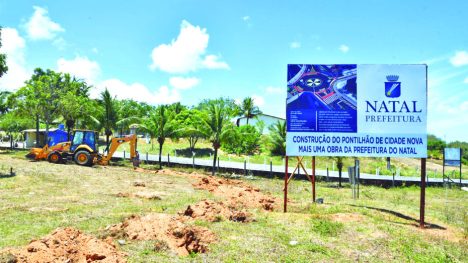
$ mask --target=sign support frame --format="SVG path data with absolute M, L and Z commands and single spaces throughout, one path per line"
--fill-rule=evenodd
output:
M 285 168 L 284 187 L 283 192 L 284 190 L 284 213 L 288 212 L 287 211 L 287 198 L 289 181 L 293 178 L 297 170 L 297 174 L 298 174 L 301 167 L 304 171 L 306 176 L 311 183 L 312 185 L 312 199 L 315 204 L 316 201 L 316 190 L 315 183 L 316 167 L 315 156 L 312 156 L 312 176 L 309 175 L 303 163 L 303 161 L 304 157 L 302 157 L 296 156 L 297 162 L 297 163 L 291 175 L 289 175 L 288 165 L 289 161 L 289 156 L 285 156 Z

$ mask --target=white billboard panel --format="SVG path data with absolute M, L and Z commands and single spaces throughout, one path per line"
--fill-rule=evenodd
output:
M 288 65 L 287 122 L 286 152 L 288 156 L 352 156 L 397 157 L 416 157 L 423 158 L 427 157 L 427 78 L 427 65 L 361 65 L 349 64 L 347 65 Z

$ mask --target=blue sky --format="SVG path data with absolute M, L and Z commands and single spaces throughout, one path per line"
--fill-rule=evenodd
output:
M 429 94 L 428 131 L 449 141 L 458 140 L 468 141 L 468 42 L 468 1 L 294 1 L 100 1 L 0 1 L 0 24 L 2 28 L 2 53 L 7 53 L 10 70 L 0 81 L 0 89 L 15 90 L 29 77 L 35 67 L 40 67 L 71 73 L 93 85 L 92 97 L 105 87 L 120 98 L 129 98 L 154 104 L 181 102 L 187 105 L 197 104 L 201 99 L 227 96 L 238 100 L 252 95 L 265 113 L 278 116 L 285 116 L 286 78 L 286 64 L 306 63 L 311 64 L 382 64 L 427 63 L 429 67 Z

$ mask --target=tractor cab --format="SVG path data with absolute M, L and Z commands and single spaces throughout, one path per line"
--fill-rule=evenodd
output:
M 95 132 L 90 130 L 75 130 L 74 132 L 70 150 L 71 152 L 75 152 L 78 148 L 83 148 L 81 147 L 87 148 L 88 151 L 92 152 L 96 152 L 97 148 L 96 145 L 96 139 Z M 84 147 L 87 146 L 89 147 Z

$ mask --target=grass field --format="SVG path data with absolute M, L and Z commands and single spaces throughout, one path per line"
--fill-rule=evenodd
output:
M 310 182 L 292 181 L 289 190 L 289 213 L 278 211 L 269 212 L 258 209 L 249 209 L 257 221 L 246 223 L 238 223 L 230 221 L 208 222 L 199 220 L 194 224 L 206 227 L 216 234 L 218 241 L 210 245 L 208 253 L 180 257 L 168 252 L 155 252 L 153 241 L 128 241 L 118 248 L 128 253 L 129 262 L 316 262 L 468 262 L 468 193 L 457 188 L 449 189 L 429 187 L 426 193 L 426 220 L 430 225 L 423 231 L 416 226 L 419 215 L 419 187 L 385 189 L 371 186 L 361 186 L 361 199 L 353 201 L 350 188 L 337 188 L 335 184 L 318 183 L 316 196 L 324 198 L 324 204 L 315 204 L 311 202 Z M 134 172 L 128 165 L 100 167 L 80 167 L 73 164 L 61 165 L 52 165 L 46 162 L 30 162 L 24 159 L 21 152 L 17 153 L 0 152 L 0 249 L 26 245 L 30 240 L 39 238 L 59 227 L 73 226 L 91 235 L 100 236 L 108 225 L 118 223 L 133 214 L 163 213 L 174 214 L 203 199 L 218 199 L 209 192 L 192 188 L 193 178 L 181 175 L 175 176 Z M 279 179 L 254 178 L 241 180 L 258 188 L 263 192 L 282 199 L 283 182 Z M 132 185 L 136 180 L 146 183 L 146 190 L 158 193 L 162 200 L 117 197 L 118 193 L 132 193 L 138 190 Z M 14 167 L 15 175 L 10 177 L 8 173 L 10 167 Z M 178 170 L 189 173 L 192 169 Z M 147 169 L 155 168 L 147 165 Z

